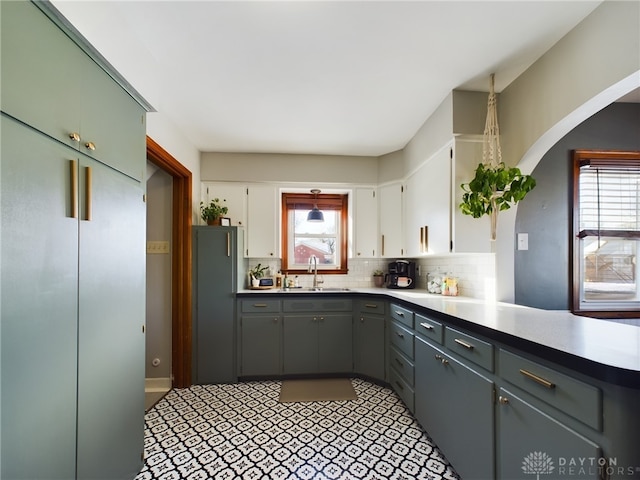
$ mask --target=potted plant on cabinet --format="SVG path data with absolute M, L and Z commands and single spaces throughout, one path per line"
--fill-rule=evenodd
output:
M 265 276 L 265 272 L 270 268 L 267 266 L 263 266 L 259 263 L 249 271 L 250 279 L 252 287 L 256 287 L 260 286 L 260 279 Z
M 375 270 L 373 273 L 374 285 L 377 287 L 382 287 L 384 283 L 384 272 L 381 270 Z
M 202 201 L 200 202 L 201 218 L 209 225 L 220 225 L 220 220 L 228 211 L 228 207 L 221 205 L 219 198 L 215 198 L 207 205 Z M 224 198 L 221 202 L 225 202 Z
M 487 115 L 483 138 L 483 162 L 478 165 L 475 172 L 475 177 L 467 184 L 462 184 L 463 195 L 460 207 L 462 213 L 477 218 L 489 214 L 491 222 L 491 241 L 496 241 L 497 219 L 499 211 L 506 210 L 524 198 L 536 185 L 535 179 L 529 175 L 523 175 L 518 167 L 508 167 L 502 161 L 494 84 L 494 73 L 490 78 L 490 90 L 488 100 Z

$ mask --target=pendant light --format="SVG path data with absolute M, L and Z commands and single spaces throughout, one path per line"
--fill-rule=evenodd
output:
M 307 218 L 307 222 L 324 222 L 324 216 L 322 211 L 320 211 L 317 205 L 317 196 L 321 191 L 318 189 L 312 189 L 311 191 L 315 196 L 315 200 L 314 205 L 311 211 L 309 211 Z

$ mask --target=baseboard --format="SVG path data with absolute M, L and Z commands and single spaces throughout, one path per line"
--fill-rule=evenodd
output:
M 172 386 L 171 379 L 170 377 L 164 377 L 160 378 L 145 378 L 145 392 L 166 392 L 170 390 Z

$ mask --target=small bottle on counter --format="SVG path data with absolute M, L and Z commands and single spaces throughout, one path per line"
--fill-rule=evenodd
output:
M 444 276 L 442 280 L 442 295 L 449 296 L 458 296 L 458 279 L 452 275 L 447 273 Z

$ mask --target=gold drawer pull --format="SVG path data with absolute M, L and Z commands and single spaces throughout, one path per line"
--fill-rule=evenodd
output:
M 434 327 L 426 323 L 420 323 L 420 327 L 421 326 L 428 330 L 433 330 L 434 328 Z
M 474 349 L 474 346 L 460 339 L 457 338 L 453 340 L 460 345 L 467 349 L 472 350 Z
M 403 338 L 404 338 L 404 335 L 402 333 L 395 331 L 397 332 L 395 332 L 398 337 Z
M 404 313 L 400 311 L 395 311 L 395 314 L 401 317 L 404 317 Z
M 266 307 L 269 306 L 265 303 L 255 303 L 254 302 L 253 307 Z
M 526 377 L 532 380 L 549 389 L 553 389 L 556 385 L 553 383 L 524 369 L 519 369 L 519 372 Z
M 376 304 L 365 304 L 365 307 L 368 308 L 376 308 L 379 306 Z

